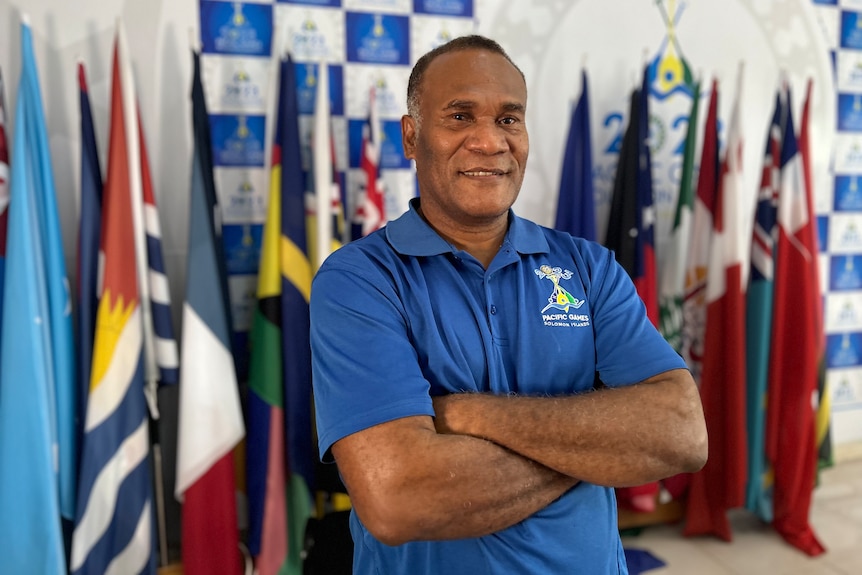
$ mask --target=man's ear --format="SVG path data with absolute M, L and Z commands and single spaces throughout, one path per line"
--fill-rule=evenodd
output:
M 415 152 L 416 122 L 414 118 L 408 115 L 403 115 L 401 119 L 402 142 L 404 155 L 406 159 L 415 159 Z

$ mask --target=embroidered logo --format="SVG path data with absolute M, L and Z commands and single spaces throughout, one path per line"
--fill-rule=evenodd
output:
M 566 327 L 584 327 L 590 325 L 589 315 L 572 312 L 581 308 L 586 301 L 574 296 L 560 285 L 560 281 L 571 279 L 573 272 L 557 267 L 552 267 L 548 265 L 543 265 L 534 271 L 539 278 L 547 278 L 553 283 L 553 290 L 548 299 L 547 305 L 541 311 L 545 326 Z M 563 313 L 545 313 L 553 309 L 558 310 Z

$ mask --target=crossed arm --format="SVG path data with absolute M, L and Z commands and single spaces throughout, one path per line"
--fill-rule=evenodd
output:
M 699 470 L 706 461 L 707 434 L 698 392 L 688 370 L 678 369 L 659 374 L 635 385 L 563 397 L 518 397 L 483 394 L 455 394 L 434 398 L 435 418 L 421 416 L 398 419 L 357 432 L 336 442 L 331 448 L 360 520 L 383 543 L 395 545 L 414 540 L 452 539 L 481 536 L 504 529 L 539 511 L 582 480 L 609 487 L 637 485 L 679 473 Z

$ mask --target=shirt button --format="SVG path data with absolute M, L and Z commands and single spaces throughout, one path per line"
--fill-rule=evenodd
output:
M 489 310 L 492 315 L 494 315 L 497 313 L 497 309 L 495 305 L 491 305 Z

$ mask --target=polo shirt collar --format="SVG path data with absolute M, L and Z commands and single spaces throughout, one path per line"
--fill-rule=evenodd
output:
M 385 232 L 388 241 L 398 253 L 408 256 L 430 256 L 456 252 L 457 250 L 428 225 L 418 212 L 419 198 L 412 198 L 409 203 L 409 210 L 386 226 Z M 510 208 L 509 213 L 510 224 L 505 240 L 520 254 L 549 253 L 549 246 L 539 226 L 535 223 L 516 216 Z

